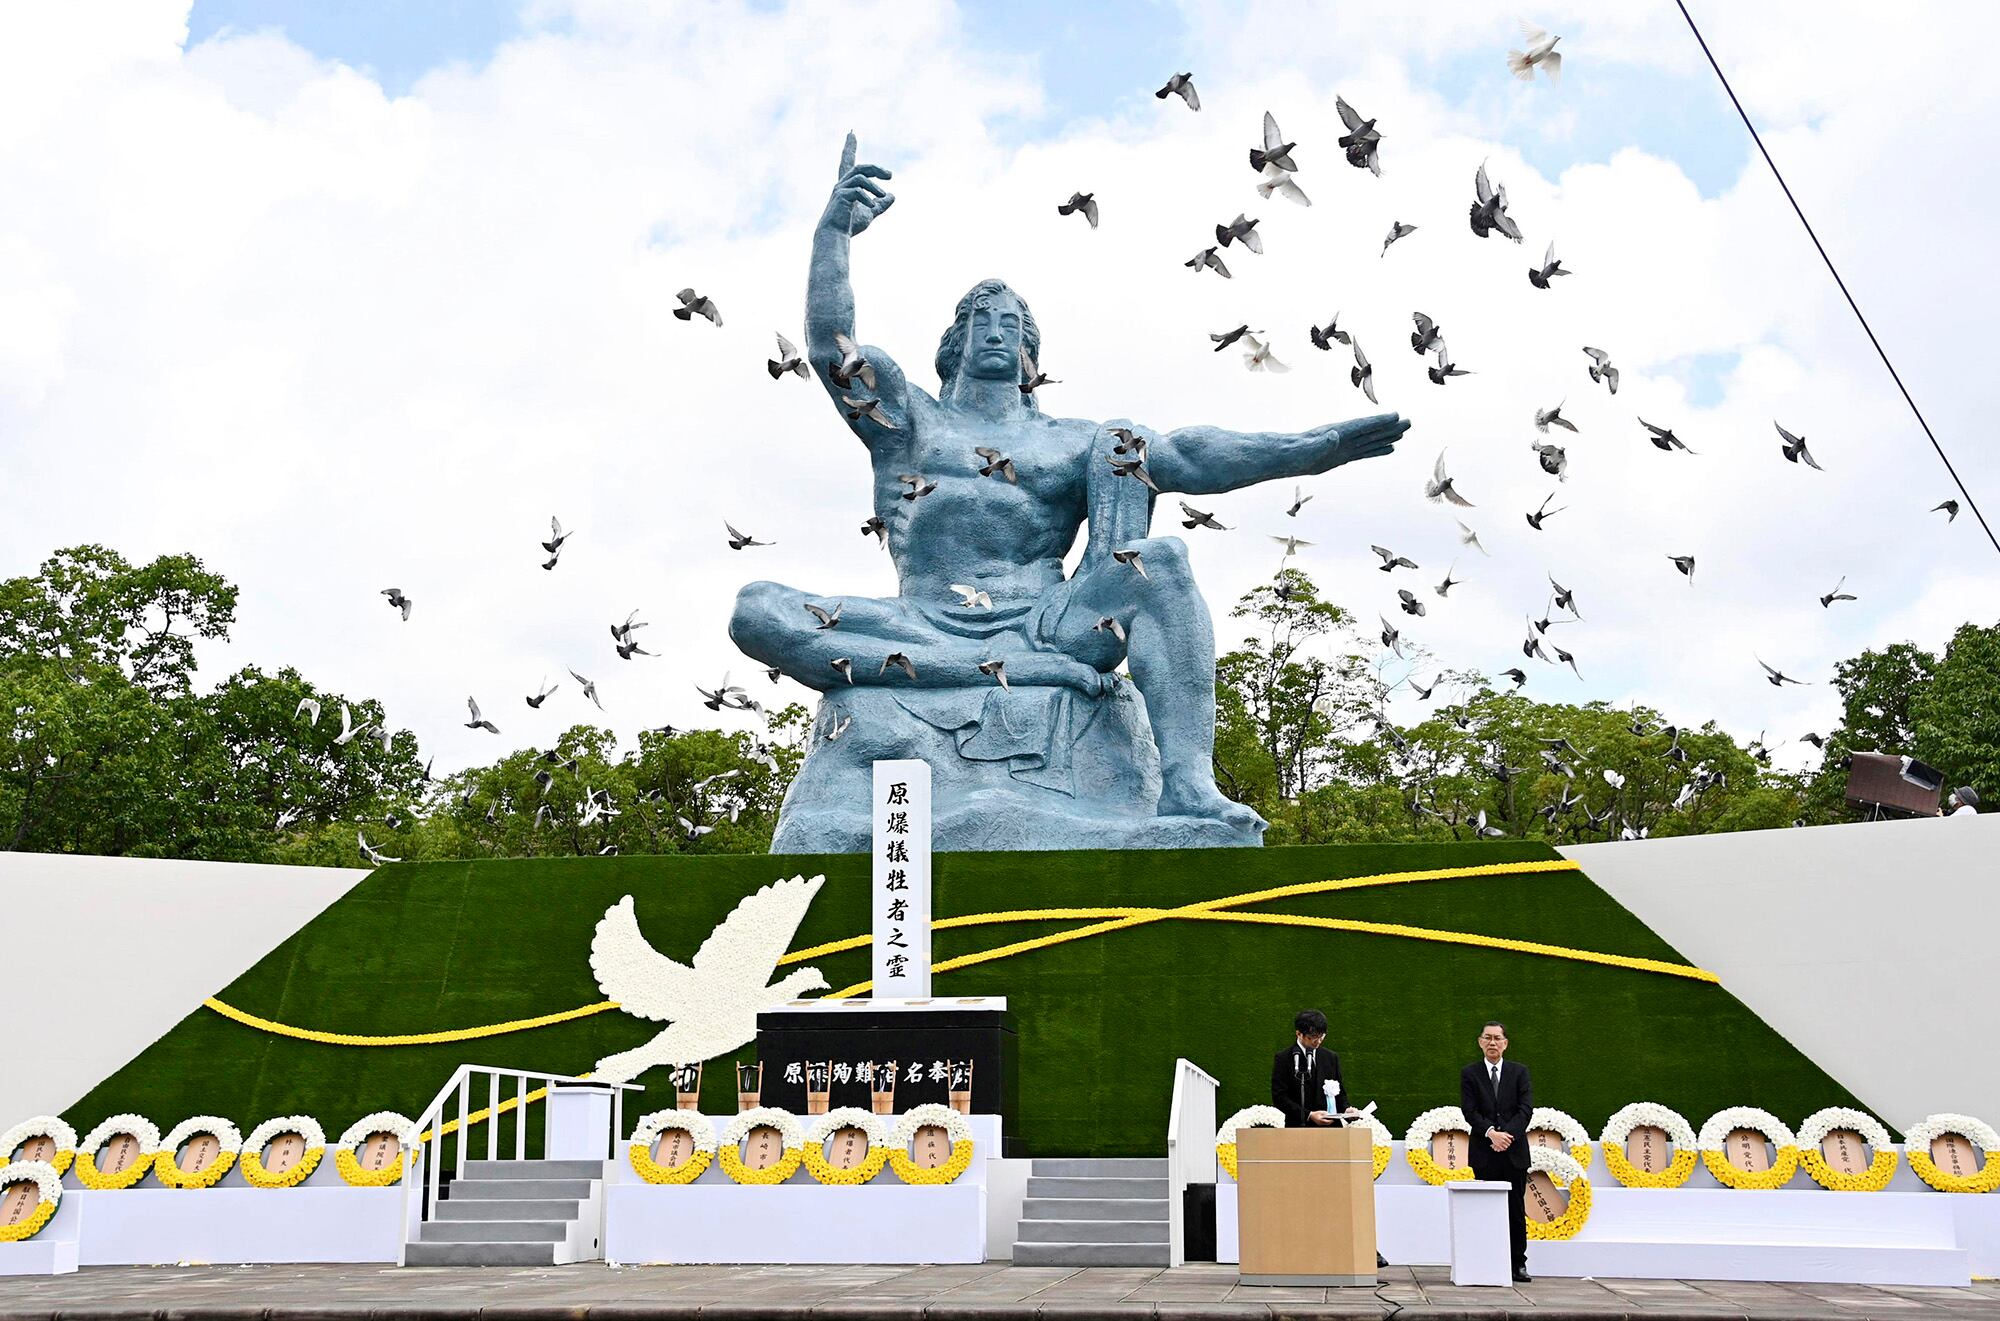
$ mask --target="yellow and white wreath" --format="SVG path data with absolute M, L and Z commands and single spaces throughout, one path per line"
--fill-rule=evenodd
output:
M 1567 1154 L 1580 1166 L 1587 1170 L 1591 1160 L 1591 1142 L 1587 1131 L 1581 1123 L 1564 1111 L 1550 1107 L 1536 1107 L 1532 1112 L 1527 1131 L 1531 1133 L 1538 1129 L 1554 1132 L 1562 1138 Z
M 397 1184 L 411 1166 L 421 1140 L 419 1129 L 415 1122 L 398 1112 L 382 1111 L 365 1116 L 349 1126 L 341 1136 L 335 1158 L 336 1170 L 347 1185 L 360 1187 L 382 1187 Z M 375 1134 L 383 1132 L 393 1134 L 398 1144 L 398 1153 L 395 1160 L 375 1171 L 362 1168 L 358 1155 L 361 1145 Z
M 31 1182 L 36 1185 L 39 1201 L 37 1209 L 25 1219 L 13 1225 L 0 1226 L 0 1242 L 19 1242 L 32 1237 L 44 1229 L 55 1213 L 63 1192 L 61 1175 L 51 1163 L 43 1161 L 10 1161 L 0 1165 L 0 1191 L 16 1183 Z
M 804 1131 L 797 1118 L 787 1111 L 776 1107 L 757 1107 L 737 1114 L 724 1128 L 719 1137 L 719 1163 L 732 1182 L 749 1185 L 774 1185 L 784 1183 L 798 1169 L 803 1157 Z M 761 1126 L 774 1127 L 782 1137 L 783 1153 L 778 1162 L 764 1170 L 751 1170 L 741 1162 L 741 1143 L 751 1130 Z
M 971 1126 L 964 1116 L 942 1104 L 929 1103 L 917 1106 L 899 1116 L 887 1139 L 889 1163 L 903 1183 L 917 1185 L 943 1185 L 952 1183 L 969 1168 L 975 1150 Z M 912 1159 L 908 1147 L 920 1128 L 932 1125 L 943 1127 L 952 1146 L 952 1154 L 945 1164 L 934 1168 L 919 1168 Z
M 638 1121 L 628 1147 L 628 1159 L 635 1172 L 648 1183 L 659 1185 L 683 1185 L 694 1181 L 709 1168 L 719 1150 L 713 1120 L 697 1111 L 684 1111 L 674 1108 L 648 1113 Z M 653 1157 L 653 1149 L 661 1135 L 669 1130 L 687 1132 L 692 1140 L 692 1151 L 686 1159 L 673 1166 L 662 1165 Z
M 240 1130 L 228 1120 L 217 1116 L 202 1115 L 189 1118 L 177 1125 L 162 1139 L 153 1164 L 153 1172 L 160 1183 L 170 1188 L 200 1189 L 215 1186 L 237 1162 L 242 1140 Z M 208 1165 L 197 1171 L 184 1170 L 177 1162 L 181 1146 L 194 1138 L 205 1135 L 216 1137 L 219 1149 Z
M 1229 1117 L 1217 1130 L 1216 1154 L 1221 1167 L 1233 1180 L 1237 1179 L 1237 1135 L 1243 1128 L 1281 1128 L 1285 1126 L 1285 1119 L 1282 1111 L 1271 1105 L 1254 1105 L 1244 1108 Z
M 1905 1154 L 1913 1170 L 1932 1188 L 1942 1192 L 1961 1193 L 1987 1193 L 2000 1186 L 2000 1137 L 1991 1126 L 1974 1117 L 1953 1113 L 1932 1114 L 1905 1131 Z M 1952 1175 L 1940 1169 L 1931 1156 L 1931 1143 L 1944 1134 L 1954 1134 L 1965 1138 L 1983 1153 L 1982 1168 L 1972 1175 Z
M 1545 1172 L 1557 1186 L 1568 1193 L 1567 1209 L 1555 1219 L 1545 1222 L 1529 1217 L 1526 1222 L 1526 1237 L 1538 1240 L 1562 1240 L 1575 1237 L 1587 1221 L 1591 1210 L 1591 1187 L 1582 1164 L 1567 1154 L 1547 1148 L 1535 1147 L 1530 1150 L 1530 1170 Z
M 107 1190 L 128 1188 L 139 1182 L 150 1169 L 158 1151 L 161 1133 L 157 1125 L 142 1116 L 128 1113 L 111 1116 L 93 1129 L 77 1147 L 75 1167 L 79 1181 L 88 1189 Z M 113 1176 L 100 1173 L 96 1164 L 96 1155 L 109 1140 L 120 1135 L 130 1135 L 139 1142 L 141 1154 L 131 1165 Z
M 890 1156 L 880 1137 L 882 1125 L 870 1111 L 857 1107 L 839 1107 L 817 1117 L 807 1129 L 802 1161 L 809 1174 L 819 1183 L 829 1185 L 862 1185 L 875 1178 Z M 836 1131 L 852 1127 L 867 1135 L 869 1147 L 860 1164 L 848 1169 L 837 1169 L 826 1161 L 824 1144 Z
M 1599 1143 L 1607 1168 L 1622 1186 L 1637 1188 L 1679 1188 L 1690 1178 L 1698 1158 L 1697 1136 L 1686 1118 L 1671 1108 L 1653 1102 L 1637 1102 L 1623 1107 L 1610 1117 L 1600 1135 Z M 1651 1174 L 1630 1162 L 1625 1147 L 1632 1131 L 1641 1126 L 1657 1128 L 1665 1132 L 1675 1151 L 1666 1169 Z
M 1887 1129 L 1872 1116 L 1853 1108 L 1829 1107 L 1813 1113 L 1801 1124 L 1797 1138 L 1801 1161 L 1809 1176 L 1822 1187 L 1836 1191 L 1878 1191 L 1888 1186 L 1897 1166 L 1897 1155 Z M 1859 1134 L 1872 1153 L 1869 1168 L 1857 1174 L 1847 1174 L 1835 1171 L 1826 1162 L 1821 1145 L 1829 1133 L 1838 1129 L 1849 1129 Z
M 56 1146 L 51 1158 L 44 1163 L 50 1164 L 58 1175 L 66 1173 L 74 1161 L 77 1144 L 77 1135 L 73 1127 L 58 1116 L 45 1115 L 34 1117 L 17 1124 L 0 1135 L 0 1165 L 13 1163 L 15 1154 L 24 1143 L 37 1138 L 48 1138 Z
M 1783 1122 L 1769 1112 L 1755 1107 L 1729 1107 L 1710 1116 L 1703 1126 L 1699 1138 L 1702 1161 L 1711 1174 L 1726 1187 L 1747 1190 L 1765 1190 L 1781 1188 L 1793 1178 L 1799 1165 L 1799 1152 L 1796 1136 Z M 1760 1133 L 1773 1145 L 1776 1155 L 1769 1170 L 1755 1173 L 1744 1171 L 1729 1161 L 1724 1147 L 1728 1133 L 1739 1129 L 1749 1129 Z
M 1471 1180 L 1474 1176 L 1469 1164 L 1449 1169 L 1439 1166 L 1430 1155 L 1430 1141 L 1438 1132 L 1457 1131 L 1465 1134 L 1468 1154 L 1472 1137 L 1469 1123 L 1459 1106 L 1441 1106 L 1424 1112 L 1412 1123 L 1405 1136 L 1406 1158 L 1411 1167 L 1425 1183 L 1436 1186 L 1455 1181 Z
M 310 1116 L 294 1115 L 268 1119 L 256 1127 L 244 1142 L 238 1164 L 246 1182 L 258 1188 L 290 1188 L 304 1182 L 315 1170 L 323 1157 L 326 1140 L 323 1128 Z M 262 1164 L 262 1154 L 271 1141 L 286 1134 L 297 1134 L 305 1140 L 305 1151 L 297 1163 L 281 1173 L 272 1173 Z

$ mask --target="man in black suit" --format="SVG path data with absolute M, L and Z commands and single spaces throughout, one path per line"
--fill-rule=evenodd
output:
M 1467 1066 L 1461 1072 L 1461 1108 L 1471 1128 L 1470 1163 L 1476 1179 L 1504 1181 L 1509 1185 L 1508 1208 L 1514 1281 L 1529 1282 L 1526 1266 L 1525 1189 L 1531 1154 L 1526 1134 L 1533 1107 L 1530 1073 L 1524 1065 L 1503 1059 L 1508 1043 L 1504 1025 L 1491 1020 L 1483 1025 L 1477 1042 L 1483 1059 Z
M 1325 1084 L 1330 1080 L 1336 1083 L 1336 1103 L 1342 1107 L 1338 1117 L 1358 1117 L 1360 1112 L 1348 1102 L 1337 1052 L 1323 1047 L 1329 1024 L 1324 1014 L 1316 1009 L 1306 1009 L 1294 1016 L 1295 1044 L 1274 1056 L 1271 1092 L 1273 1105 L 1284 1114 L 1287 1127 L 1322 1126 L 1334 1124 L 1336 1115 L 1326 1109 Z M 1388 1265 L 1378 1251 L 1378 1266 Z

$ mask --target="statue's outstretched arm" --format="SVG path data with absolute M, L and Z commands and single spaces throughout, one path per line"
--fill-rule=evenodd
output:
M 1232 490 L 1270 480 L 1318 474 L 1345 463 L 1389 453 L 1411 424 L 1390 413 L 1317 427 L 1298 433 L 1233 431 L 1204 425 L 1181 428 L 1162 436 L 1150 449 L 1148 466 L 1160 490 L 1200 494 Z
M 900 367 L 881 350 L 854 342 L 855 304 L 849 268 L 849 243 L 892 204 L 894 199 L 877 181 L 890 178 L 890 172 L 878 166 L 855 163 L 856 143 L 850 132 L 844 148 L 840 174 L 815 232 L 807 295 L 806 330 L 808 360 L 836 405 L 840 407 L 851 428 L 868 444 L 908 432 L 908 385 Z M 844 336 L 859 353 L 860 365 L 840 342 Z M 849 365 L 845 381 L 836 377 L 844 361 Z

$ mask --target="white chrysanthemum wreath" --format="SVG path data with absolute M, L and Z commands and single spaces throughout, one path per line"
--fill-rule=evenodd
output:
M 1566 1153 L 1580 1166 L 1587 1169 L 1591 1159 L 1591 1144 L 1588 1132 L 1580 1122 L 1564 1111 L 1550 1107 L 1536 1107 L 1532 1112 L 1527 1131 L 1531 1134 L 1538 1129 L 1556 1133 L 1563 1141 Z
M 326 1140 L 324 1130 L 318 1122 L 309 1116 L 293 1115 L 269 1119 L 258 1125 L 244 1142 L 238 1163 L 246 1183 L 259 1188 L 289 1188 L 304 1182 L 315 1170 L 323 1157 Z M 305 1150 L 298 1163 L 280 1173 L 271 1173 L 262 1162 L 262 1153 L 274 1139 L 287 1134 L 296 1134 L 304 1138 Z
M 775 1107 L 760 1107 L 738 1113 L 723 1129 L 718 1140 L 719 1160 L 725 1173 L 736 1183 L 752 1185 L 772 1185 L 784 1183 L 798 1169 L 803 1157 L 804 1133 L 799 1120 L 788 1111 Z M 781 1134 L 783 1153 L 779 1162 L 763 1170 L 752 1170 L 742 1164 L 740 1146 L 752 1129 L 761 1126 L 773 1127 Z
M 203 1115 L 189 1118 L 177 1125 L 162 1139 L 153 1163 L 153 1172 L 160 1183 L 171 1188 L 199 1189 L 215 1186 L 236 1163 L 242 1142 L 241 1132 L 231 1121 L 217 1116 Z M 194 1138 L 205 1135 L 213 1136 L 218 1142 L 218 1151 L 206 1166 L 196 1171 L 185 1170 L 178 1164 L 178 1154 L 182 1146 Z
M 336 1170 L 348 1186 L 371 1187 L 389 1186 L 398 1183 L 413 1163 L 422 1136 L 415 1121 L 397 1112 L 382 1111 L 365 1116 L 349 1126 L 341 1136 L 335 1158 Z M 359 1160 L 359 1148 L 373 1135 L 385 1132 L 392 1134 L 399 1145 L 396 1159 L 376 1170 L 363 1169 Z
M 36 1186 L 39 1200 L 38 1206 L 27 1218 L 13 1225 L 0 1226 L 0 1242 L 19 1242 L 32 1237 L 46 1227 L 56 1211 L 63 1192 L 61 1175 L 51 1163 L 43 1161 L 21 1161 L 0 1164 L 0 1191 L 16 1183 L 31 1182 Z
M 717 1134 L 712 1120 L 696 1111 L 684 1111 L 675 1107 L 647 1114 L 638 1121 L 628 1147 L 628 1159 L 633 1169 L 649 1184 L 678 1185 L 691 1183 L 710 1167 L 718 1150 Z M 692 1140 L 692 1148 L 688 1157 L 677 1165 L 666 1166 L 654 1159 L 653 1150 L 660 1137 L 669 1130 L 686 1132 Z
M 944 1104 L 929 1103 L 915 1107 L 899 1116 L 886 1141 L 889 1163 L 903 1183 L 917 1185 L 942 1185 L 952 1183 L 969 1168 L 975 1150 L 971 1126 L 965 1117 Z M 917 1167 L 908 1148 L 920 1128 L 934 1125 L 944 1128 L 952 1147 L 952 1154 L 944 1164 L 933 1168 Z
M 1640 1188 L 1677 1188 L 1687 1183 L 1697 1162 L 1699 1145 L 1695 1131 L 1683 1115 L 1669 1107 L 1651 1102 L 1630 1103 L 1613 1114 L 1600 1134 L 1599 1142 L 1608 1170 L 1622 1186 Z M 1665 1170 L 1649 1173 L 1631 1162 L 1626 1150 L 1626 1144 L 1632 1132 L 1643 1125 L 1664 1131 L 1675 1152 Z
M 839 1107 L 815 1118 L 807 1130 L 803 1152 L 803 1163 L 809 1174 L 819 1183 L 829 1185 L 858 1185 L 868 1183 L 880 1172 L 890 1154 L 881 1137 L 885 1125 L 868 1110 L 857 1107 Z M 867 1136 L 868 1148 L 860 1163 L 848 1169 L 837 1169 L 826 1160 L 824 1143 L 843 1128 L 855 1128 Z
M 1469 1123 L 1459 1106 L 1441 1106 L 1425 1111 L 1413 1121 L 1405 1136 L 1406 1160 L 1424 1182 L 1436 1186 L 1455 1181 L 1469 1180 L 1474 1177 L 1469 1162 L 1469 1153 L 1472 1136 Z M 1436 1133 L 1455 1130 L 1465 1134 L 1468 1154 L 1468 1165 L 1449 1169 L 1439 1166 L 1430 1155 L 1430 1143 Z
M 1813 1113 L 1801 1125 L 1796 1138 L 1801 1162 L 1811 1178 L 1821 1186 L 1833 1191 L 1878 1191 L 1886 1187 L 1894 1175 L 1898 1158 L 1888 1131 L 1878 1120 L 1862 1111 L 1845 1107 L 1828 1107 Z M 1844 1173 L 1833 1169 L 1824 1158 L 1823 1142 L 1831 1132 L 1844 1129 L 1858 1134 L 1871 1153 L 1869 1167 L 1858 1173 Z
M 66 1173 L 74 1160 L 77 1143 L 77 1134 L 73 1127 L 58 1116 L 44 1115 L 34 1117 L 17 1124 L 0 1135 L 0 1164 L 13 1163 L 15 1153 L 28 1141 L 39 1138 L 47 1138 L 54 1144 L 55 1150 L 47 1161 L 59 1175 Z
M 1905 1131 L 1905 1154 L 1913 1170 L 1934 1190 L 1956 1193 L 1986 1193 L 2000 1186 L 2000 1137 L 1990 1125 L 1972 1116 L 1946 1112 L 1931 1115 Z M 1931 1155 L 1931 1144 L 1946 1133 L 1963 1137 L 1983 1153 L 1982 1169 L 1974 1175 L 1953 1175 L 1939 1169 Z
M 1540 1171 L 1548 1175 L 1558 1188 L 1567 1191 L 1568 1203 L 1564 1213 L 1549 1221 L 1538 1221 L 1531 1217 L 1526 1220 L 1526 1237 L 1538 1240 L 1560 1240 L 1573 1238 L 1587 1222 L 1591 1207 L 1591 1187 L 1582 1164 L 1568 1154 L 1548 1148 L 1535 1147 L 1530 1150 L 1530 1171 Z
M 158 1151 L 161 1134 L 157 1125 L 141 1115 L 126 1113 L 109 1117 L 93 1129 L 78 1146 L 75 1165 L 79 1181 L 88 1189 L 105 1190 L 129 1188 L 140 1181 L 150 1169 Z M 118 1174 L 111 1175 L 101 1174 L 96 1165 L 97 1154 L 113 1137 L 129 1134 L 139 1142 L 141 1156 Z
M 1232 1180 L 1237 1179 L 1237 1136 L 1240 1130 L 1247 1128 L 1282 1128 L 1286 1125 L 1283 1112 L 1271 1105 L 1254 1105 L 1244 1108 L 1229 1117 L 1217 1130 L 1216 1151 L 1219 1164 Z
M 1716 1113 L 1705 1122 L 1699 1136 L 1702 1161 L 1712 1175 L 1727 1187 L 1749 1190 L 1764 1190 L 1781 1188 L 1792 1179 L 1798 1168 L 1799 1152 L 1796 1137 L 1790 1128 L 1770 1112 L 1754 1107 L 1730 1107 Z M 1755 1173 L 1743 1170 L 1728 1160 L 1725 1143 L 1728 1133 L 1740 1129 L 1748 1129 L 1762 1134 L 1775 1149 L 1774 1162 L 1769 1169 Z

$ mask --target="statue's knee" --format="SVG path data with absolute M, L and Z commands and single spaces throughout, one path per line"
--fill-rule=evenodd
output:
M 753 580 L 738 591 L 728 630 L 731 640 L 746 651 L 770 643 L 781 626 L 783 604 L 791 594 L 789 589 L 775 582 Z
M 1187 548 L 1182 539 L 1173 536 L 1150 537 L 1131 544 L 1140 551 L 1148 574 L 1162 582 L 1179 582 L 1191 579 Z

